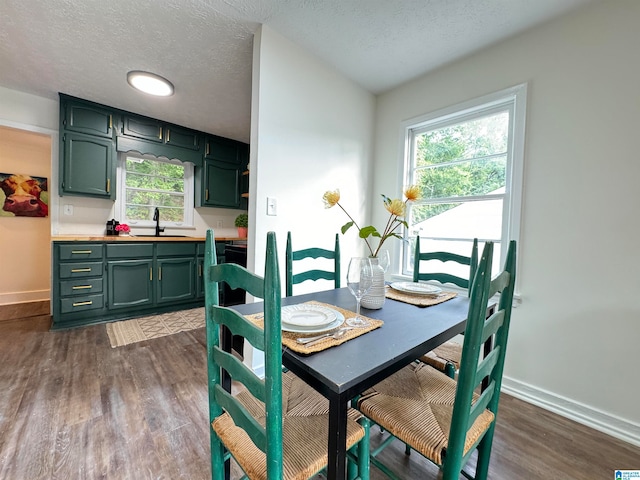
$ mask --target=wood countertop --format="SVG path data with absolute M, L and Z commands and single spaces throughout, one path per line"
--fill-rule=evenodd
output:
M 169 236 L 162 236 L 158 237 L 152 236 L 126 236 L 122 235 L 116 236 L 78 235 L 61 235 L 51 237 L 51 242 L 90 241 L 115 242 L 200 242 L 204 242 L 206 237 Z M 246 241 L 246 238 L 234 237 L 215 237 L 215 241 Z

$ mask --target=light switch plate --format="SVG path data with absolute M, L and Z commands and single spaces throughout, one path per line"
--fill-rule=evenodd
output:
M 277 214 L 277 202 L 276 198 L 272 197 L 267 197 L 267 215 L 270 216 L 276 216 Z

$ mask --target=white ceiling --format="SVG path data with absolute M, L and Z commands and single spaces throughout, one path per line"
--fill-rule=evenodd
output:
M 0 0 L 0 86 L 54 99 L 61 92 L 204 131 L 245 141 L 249 141 L 250 125 L 252 38 L 260 24 L 265 24 L 319 57 L 372 93 L 381 93 L 429 71 L 561 14 L 597 0 L 109 0 Z M 172 97 L 160 99 L 135 92 L 125 81 L 128 70 L 147 70 L 164 76 L 174 83 L 177 92 Z

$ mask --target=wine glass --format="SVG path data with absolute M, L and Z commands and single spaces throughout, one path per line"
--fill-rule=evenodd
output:
M 372 286 L 373 280 L 373 273 L 370 259 L 366 257 L 352 257 L 349 263 L 347 275 L 347 285 L 350 291 L 354 296 L 356 300 L 356 316 L 347 320 L 347 325 L 354 327 L 366 327 L 370 323 L 360 316 L 360 303 L 362 298 Z

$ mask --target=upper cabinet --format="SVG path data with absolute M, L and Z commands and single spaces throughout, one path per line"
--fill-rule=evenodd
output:
M 60 121 L 60 178 L 59 191 L 60 195 L 77 195 L 111 199 L 115 198 L 115 159 L 114 124 L 115 112 L 111 110 L 82 101 L 61 96 Z
M 62 124 L 63 129 L 70 131 L 109 138 L 113 138 L 114 122 L 114 112 L 91 104 L 78 101 L 63 101 Z
M 195 167 L 195 206 L 247 209 L 249 144 L 193 130 L 140 115 L 115 109 L 66 95 L 60 93 L 60 195 L 77 195 L 101 198 L 115 199 L 117 152 L 136 152 L 193 163 Z
M 248 145 L 240 142 L 214 136 L 207 136 L 205 140 L 205 146 L 204 165 L 200 172 L 196 174 L 196 206 L 242 209 L 247 209 L 247 197 L 242 195 L 247 185 L 248 177 L 242 174 L 246 171 L 248 160 Z

